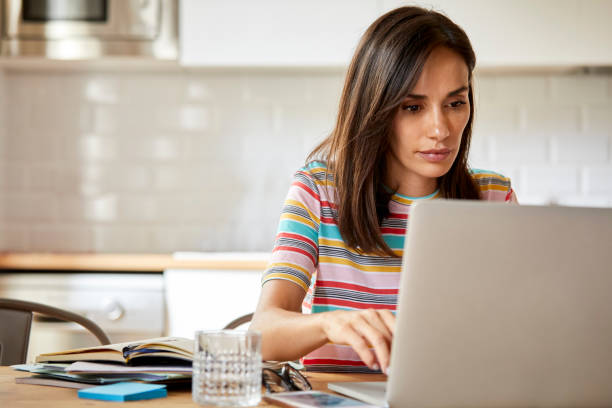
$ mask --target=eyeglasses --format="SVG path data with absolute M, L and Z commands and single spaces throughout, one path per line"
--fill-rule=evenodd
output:
M 288 364 L 284 364 L 279 372 L 269 368 L 263 368 L 262 373 L 262 381 L 265 386 L 267 391 L 271 393 L 293 391 L 307 391 L 312 390 L 312 387 L 308 380 L 296 369 Z

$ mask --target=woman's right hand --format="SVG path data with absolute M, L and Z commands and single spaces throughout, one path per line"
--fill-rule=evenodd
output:
M 390 310 L 367 309 L 359 311 L 341 311 L 323 312 L 319 316 L 322 320 L 322 328 L 329 341 L 338 344 L 343 344 L 351 346 L 367 366 L 374 370 L 382 369 L 385 374 L 390 362 L 390 353 L 395 324 L 395 317 Z M 370 347 L 375 348 L 373 352 Z
M 262 357 L 266 360 L 288 361 L 298 359 L 329 342 L 351 346 L 366 365 L 374 370 L 381 369 L 385 372 L 390 362 L 390 351 L 395 325 L 395 317 L 391 311 L 372 309 L 349 311 L 341 310 L 308 314 L 302 314 L 301 307 L 305 292 L 300 286 L 286 280 L 275 279 L 267 282 L 263 285 L 259 303 L 251 324 L 250 329 L 260 331 L 262 335 Z

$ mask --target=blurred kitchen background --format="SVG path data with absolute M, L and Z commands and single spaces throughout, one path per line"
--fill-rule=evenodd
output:
M 205 253 L 186 255 L 205 260 L 208 253 L 229 252 L 255 260 L 243 293 L 251 292 L 242 308 L 227 313 L 252 310 L 257 296 L 257 278 L 272 247 L 281 206 L 295 170 L 301 166 L 308 152 L 332 130 L 347 63 L 363 30 L 383 12 L 410 2 L 391 0 L 270 0 L 248 1 L 191 0 L 125 1 L 137 8 L 160 7 L 153 23 L 173 19 L 176 47 L 152 55 L 96 55 L 98 48 L 61 55 L 60 39 L 41 56 L 10 37 L 8 10 L 28 1 L 2 0 L 2 53 L 0 63 L 0 251 L 6 254 L 65 253 L 175 254 L 186 251 Z M 612 25 L 612 0 L 473 0 L 417 2 L 443 11 L 461 25 L 471 37 L 479 62 L 475 79 L 476 117 L 471 156 L 471 166 L 497 171 L 511 177 L 520 203 L 612 207 Z M 195 286 L 218 288 L 230 273 L 215 269 L 207 275 L 175 270 L 181 284 L 168 296 L 170 268 L 163 265 L 140 276 L 159 280 L 151 284 L 160 294 L 159 328 L 153 333 L 189 334 L 194 327 L 218 325 L 201 321 L 172 331 L 166 317 L 180 315 L 192 321 L 207 306 L 186 300 Z M 8 262 L 5 275 L 24 279 L 23 271 Z M 41 276 L 21 285 L 26 288 L 41 282 Z M 169 312 L 171 302 L 187 302 Z M 111 312 L 116 305 L 108 300 L 104 307 Z M 117 1 L 92 2 L 114 7 Z

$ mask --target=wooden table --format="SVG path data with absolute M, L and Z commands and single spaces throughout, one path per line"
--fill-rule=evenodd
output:
M 0 408 L 19 408 L 23 407 L 34 408 L 40 408 L 103 407 L 109 408 L 119 406 L 112 402 L 83 399 L 78 398 L 76 389 L 24 384 L 15 384 L 15 377 L 29 376 L 29 373 L 16 371 L 9 367 L 0 367 Z M 128 408 L 149 407 L 199 407 L 192 400 L 190 389 L 169 390 L 167 398 L 129 402 Z M 314 389 L 327 391 L 327 383 L 334 381 L 384 381 L 386 376 L 379 374 L 351 374 L 307 373 L 307 377 L 311 382 Z M 272 405 L 262 402 L 258 407 L 272 407 Z

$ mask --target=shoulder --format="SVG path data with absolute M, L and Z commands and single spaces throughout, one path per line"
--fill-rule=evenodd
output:
M 326 163 L 321 161 L 311 161 L 297 171 L 310 175 L 313 179 L 322 181 L 326 179 L 329 175 L 328 167 Z
M 499 173 L 493 171 L 480 169 L 470 169 L 471 177 L 478 186 L 483 200 L 498 201 L 510 201 L 509 197 L 514 194 L 512 188 L 511 179 Z
M 333 181 L 333 176 L 329 171 L 326 163 L 321 161 L 311 161 L 301 168 L 295 173 L 295 178 L 307 182 L 312 187 L 318 189 L 328 187 Z
M 470 169 L 470 173 L 472 178 L 477 184 L 482 186 L 493 185 L 497 185 L 507 187 L 509 187 L 511 184 L 510 178 L 507 177 L 499 173 L 493 171 L 480 169 Z

